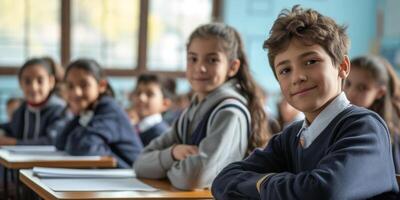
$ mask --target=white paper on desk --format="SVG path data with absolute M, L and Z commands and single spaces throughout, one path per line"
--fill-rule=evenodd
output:
M 81 178 L 77 179 L 60 179 L 40 179 L 45 185 L 54 191 L 59 192 L 64 191 L 62 192 L 71 191 L 81 191 L 79 192 L 88 191 L 146 191 L 153 192 L 159 190 L 146 184 L 135 178 L 97 178 L 85 179 Z
M 136 175 L 133 169 L 78 169 L 58 168 L 33 167 L 33 173 L 34 175 L 39 177 L 40 178 L 134 178 Z
M 0 148 L 15 153 L 27 153 L 31 154 L 40 153 L 47 153 L 56 152 L 57 150 L 55 146 L 47 145 L 18 145 L 14 146 L 1 146 Z

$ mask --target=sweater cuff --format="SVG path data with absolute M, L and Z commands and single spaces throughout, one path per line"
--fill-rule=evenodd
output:
M 270 173 L 268 174 L 267 174 L 258 180 L 256 184 L 257 191 L 260 193 L 260 189 L 263 183 L 265 183 L 269 178 L 275 174 L 277 173 Z
M 161 165 L 161 167 L 165 170 L 169 170 L 171 167 L 174 161 L 172 155 L 172 150 L 173 146 L 170 147 L 161 151 L 160 152 L 159 157 Z

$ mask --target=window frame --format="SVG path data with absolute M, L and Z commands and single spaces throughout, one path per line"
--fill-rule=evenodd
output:
M 151 0 L 140 0 L 139 27 L 138 41 L 137 54 L 138 52 L 137 61 L 137 66 L 134 66 L 130 69 L 126 69 L 108 68 L 108 66 L 105 66 L 105 71 L 108 76 L 119 76 L 123 77 L 130 76 L 138 76 L 139 74 L 146 73 L 161 75 L 167 77 L 176 78 L 185 76 L 185 71 L 165 71 L 149 70 L 146 65 L 147 57 L 147 42 L 148 24 L 149 4 Z M 60 0 L 61 12 L 60 11 L 61 33 L 61 38 L 60 45 L 61 43 L 60 53 L 61 63 L 64 67 L 70 62 L 71 54 L 71 24 L 72 10 L 71 8 L 72 0 Z M 223 0 L 212 0 L 212 22 L 222 21 L 222 14 Z M 10 66 L 0 65 L 0 75 L 16 75 L 18 72 L 19 66 Z

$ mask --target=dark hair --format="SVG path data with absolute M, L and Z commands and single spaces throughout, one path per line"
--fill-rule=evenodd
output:
M 66 70 L 64 79 L 66 78 L 69 72 L 73 69 L 80 69 L 85 71 L 91 74 L 96 80 L 98 82 L 102 80 L 107 80 L 106 76 L 105 72 L 104 71 L 101 67 L 95 60 L 91 59 L 86 59 L 82 58 L 76 60 L 68 65 Z M 102 95 L 110 96 L 114 97 L 114 92 L 108 81 L 107 82 L 107 88 L 105 92 L 100 95 L 104 96 Z
M 307 45 L 319 44 L 331 57 L 333 63 L 335 66 L 341 63 L 348 51 L 350 41 L 346 33 L 345 33 L 347 26 L 340 26 L 332 19 L 326 16 L 321 15 L 320 13 L 314 10 L 310 9 L 305 10 L 298 5 L 294 5 L 291 11 L 287 9 L 282 10 L 278 17 L 271 28 L 269 38 L 264 42 L 263 47 L 264 49 L 268 49 L 268 57 L 270 66 L 276 78 L 276 73 L 274 69 L 274 61 L 276 56 L 288 48 L 290 42 L 293 38 L 297 39 Z
M 387 60 L 382 57 L 378 56 L 369 55 L 355 58 L 351 60 L 351 66 L 358 69 L 365 70 L 370 73 L 371 77 L 380 85 L 386 87 L 386 92 L 384 96 L 380 99 L 376 99 L 373 103 L 369 108 L 380 115 L 384 119 L 387 124 L 389 129 L 392 136 L 392 138 L 394 134 L 400 134 L 400 93 L 399 80 L 396 73 L 391 65 Z
M 166 80 L 154 74 L 141 74 L 138 78 L 136 86 L 136 89 L 139 85 L 140 84 L 155 84 L 159 86 L 162 92 L 164 98 L 172 99 L 174 94 L 171 92 L 171 88 L 167 88 L 166 84 L 165 83 Z
M 44 59 L 42 58 L 32 58 L 28 60 L 22 65 L 23 66 L 19 69 L 18 74 L 18 79 L 21 80 L 21 78 L 23 71 L 29 67 L 37 65 L 39 65 L 45 69 L 49 76 L 51 76 L 55 77 L 55 72 L 51 65 Z
M 63 81 L 65 70 L 64 68 L 56 63 L 54 59 L 48 56 L 45 56 L 41 58 L 41 59 L 48 63 L 49 66 L 51 67 L 55 77 L 56 84 L 62 82 L 64 82 Z
M 194 30 L 194 31 L 190 36 L 187 45 L 188 49 L 194 38 L 208 38 L 213 37 L 217 39 L 222 50 L 226 53 L 229 60 L 233 60 L 237 59 L 240 60 L 240 67 L 238 72 L 230 79 L 237 79 L 240 86 L 240 92 L 248 101 L 248 105 L 251 116 L 251 129 L 252 133 L 249 139 L 248 149 L 248 153 L 258 147 L 264 146 L 271 135 L 268 129 L 267 122 L 268 120 L 261 101 L 262 96 L 261 95 L 260 89 L 255 82 L 251 75 L 247 58 L 244 50 L 244 46 L 241 38 L 238 32 L 233 27 L 220 23 L 212 23 L 203 25 Z

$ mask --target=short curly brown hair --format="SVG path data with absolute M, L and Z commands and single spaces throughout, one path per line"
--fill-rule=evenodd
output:
M 334 65 L 340 64 L 344 58 L 348 53 L 350 42 L 348 37 L 345 32 L 347 27 L 338 25 L 334 20 L 326 16 L 321 15 L 319 12 L 311 9 L 302 9 L 299 5 L 295 5 L 291 10 L 285 9 L 281 12 L 271 28 L 269 38 L 263 43 L 263 48 L 268 50 L 268 55 L 269 63 L 276 78 L 276 74 L 274 68 L 274 60 L 277 55 L 287 49 L 290 43 L 291 39 L 295 38 L 307 45 L 318 44 L 328 53 L 332 60 Z

